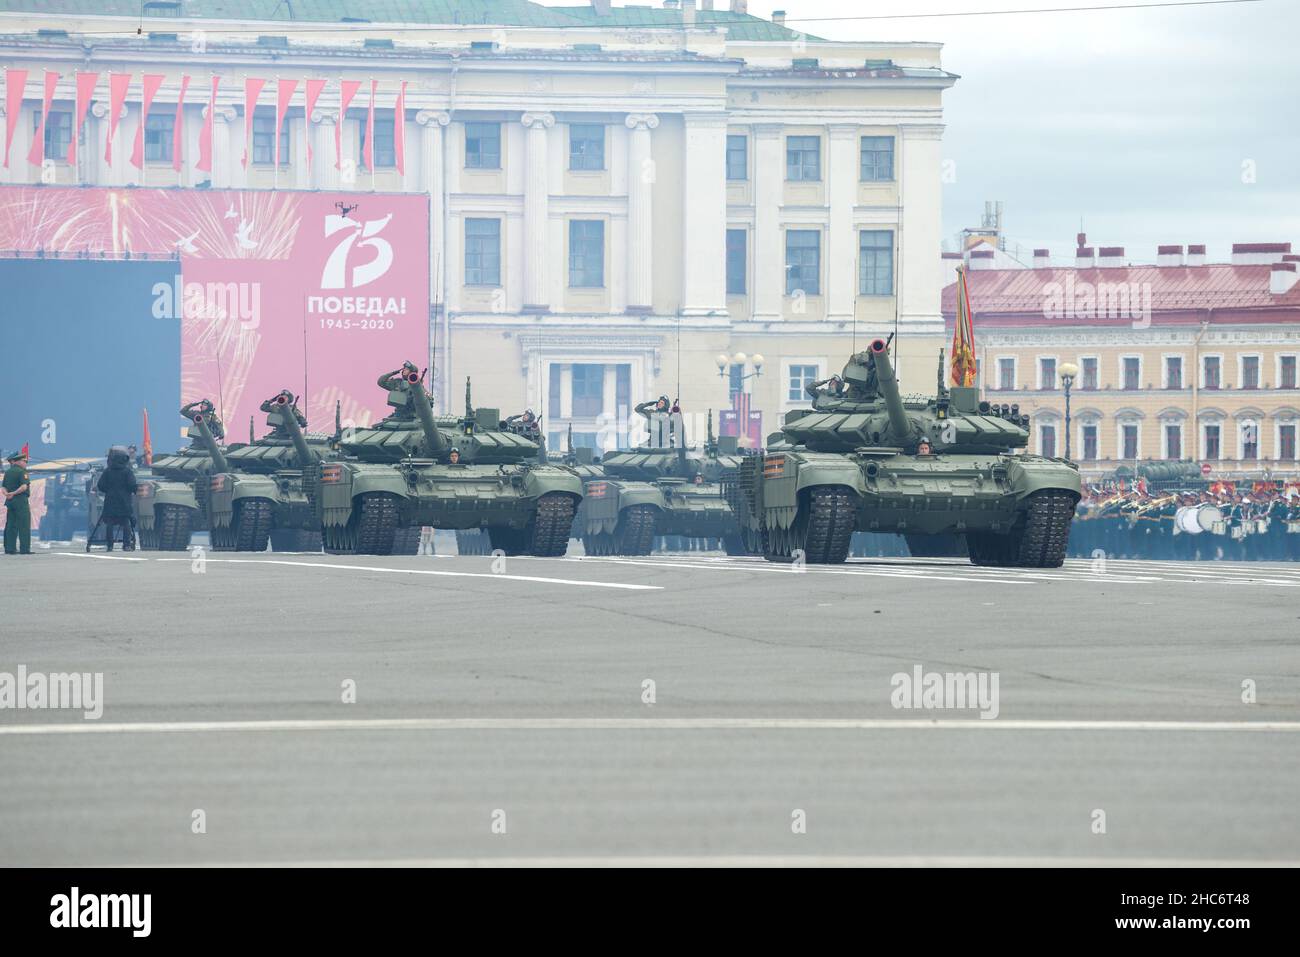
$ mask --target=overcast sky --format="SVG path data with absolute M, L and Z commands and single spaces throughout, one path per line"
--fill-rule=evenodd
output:
M 1047 246 L 1057 261 L 1070 261 L 1081 217 L 1091 245 L 1122 245 L 1133 262 L 1153 261 L 1158 243 L 1207 243 L 1211 260 L 1226 260 L 1232 242 L 1291 241 L 1300 252 L 1300 0 L 1265 0 L 1216 6 L 835 22 L 799 21 L 795 18 L 1108 5 L 1117 0 L 753 0 L 749 12 L 767 18 L 774 8 L 787 10 L 787 25 L 833 40 L 922 40 L 943 42 L 943 67 L 963 78 L 944 95 L 944 155 L 956 162 L 956 182 L 944 187 L 944 236 L 949 238 L 964 226 L 978 226 L 985 200 L 1003 200 L 1008 249 Z M 1255 183 L 1243 183 L 1243 162 L 1254 161 Z

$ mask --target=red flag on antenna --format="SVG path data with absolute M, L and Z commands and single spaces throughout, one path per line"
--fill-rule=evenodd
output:
M 958 266 L 957 273 L 957 307 L 952 345 L 951 366 L 951 380 L 953 385 L 960 387 L 973 385 L 976 377 L 976 364 L 971 307 L 965 269 Z
M 142 409 L 143 417 L 143 434 L 142 447 L 144 459 L 144 463 L 147 467 L 152 465 L 152 445 L 147 408 Z

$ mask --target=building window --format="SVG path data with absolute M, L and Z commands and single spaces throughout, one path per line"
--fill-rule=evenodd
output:
M 55 160 L 66 160 L 68 150 L 71 139 L 71 113 L 67 111 L 51 111 L 47 114 L 44 135 L 44 158 Z M 33 111 L 33 137 L 40 125 L 40 111 Z
M 1285 461 L 1294 461 L 1297 457 L 1297 428 L 1295 424 L 1288 423 L 1279 425 L 1278 432 L 1278 459 Z
M 1215 461 L 1221 459 L 1221 427 L 1215 423 L 1214 425 L 1204 425 L 1204 459 Z
M 1278 387 L 1282 389 L 1297 389 L 1297 357 L 1293 355 L 1284 355 L 1279 357 L 1278 382 Z
M 1039 438 L 1040 454 L 1045 457 L 1053 458 L 1056 457 L 1056 425 L 1043 424 L 1039 428 Z
M 1016 389 L 1015 376 L 1015 359 L 1011 357 L 1000 357 L 998 361 L 998 384 L 997 388 L 1001 391 L 1012 391 Z
M 1122 389 L 1130 391 L 1141 389 L 1140 378 L 1141 366 L 1139 357 L 1131 356 L 1122 357 Z
M 382 117 L 377 113 L 374 125 L 374 139 L 373 158 L 376 170 L 396 167 L 396 158 L 393 117 Z M 359 140 L 361 149 L 359 167 L 363 169 L 369 169 L 365 165 L 365 147 L 367 131 L 367 124 L 362 122 Z
M 747 170 L 747 136 L 740 134 L 728 134 L 726 145 L 726 178 L 730 181 L 744 181 L 748 179 Z
M 275 161 L 275 145 L 276 123 L 275 110 L 271 107 L 258 108 L 254 114 L 253 123 L 251 159 L 254 164 L 272 166 Z M 290 160 L 290 141 L 287 121 L 282 126 L 280 133 L 280 168 L 288 167 Z
M 1245 422 L 1240 425 L 1241 447 L 1241 459 L 1251 461 L 1258 459 L 1259 455 L 1259 432 L 1257 424 L 1253 422 Z
M 726 234 L 726 292 L 730 295 L 745 295 L 747 291 L 747 250 L 746 246 L 747 234 L 745 229 L 727 229 Z
M 500 123 L 478 122 L 465 123 L 465 167 L 473 169 L 501 169 L 501 127 Z
M 465 285 L 500 286 L 500 234 L 501 220 L 495 219 L 466 218 L 465 223 Z
M 792 296 L 801 292 L 805 295 L 819 295 L 820 263 L 820 232 L 816 230 L 787 230 L 786 235 L 786 294 Z
M 1183 362 L 1182 357 L 1177 356 L 1165 357 L 1165 388 L 1171 390 L 1181 390 L 1183 386 Z
M 151 112 L 146 119 L 144 138 L 144 158 L 146 162 L 171 162 L 173 157 L 173 148 L 175 120 L 175 113 L 155 113 Z
M 1166 424 L 1164 428 L 1165 446 L 1165 458 L 1171 460 L 1178 460 L 1182 458 L 1182 426 L 1178 424 Z
M 1096 357 L 1082 357 L 1080 361 L 1080 388 L 1084 390 L 1096 390 L 1098 386 L 1098 361 Z
M 605 126 L 600 124 L 569 124 L 569 170 L 574 171 L 603 171 L 605 167 Z
M 860 179 L 864 182 L 888 182 L 893 180 L 894 138 L 890 136 L 865 136 L 861 138 L 860 155 Z
M 807 364 L 794 364 L 789 367 L 789 373 L 787 395 L 787 400 L 792 402 L 808 400 L 806 387 L 817 380 L 818 366 Z
M 1209 390 L 1217 390 L 1221 388 L 1221 356 L 1205 356 L 1202 363 L 1203 369 L 1203 388 Z
M 1133 460 L 1138 458 L 1139 450 L 1138 437 L 1138 426 L 1134 423 L 1122 423 L 1121 430 L 1122 459 Z
M 893 281 L 893 232 L 888 230 L 861 230 L 860 235 L 859 264 L 859 291 L 861 295 L 890 296 L 894 294 Z
M 1094 424 L 1086 424 L 1081 427 L 1082 445 L 1082 460 L 1092 461 L 1098 459 L 1098 427 Z
M 603 403 L 605 366 L 601 364 L 576 364 L 572 364 L 572 417 L 577 418 L 594 418 L 604 411 Z
M 787 181 L 817 181 L 821 180 L 820 163 L 820 136 L 788 136 L 786 140 L 787 160 Z
M 604 286 L 604 222 L 600 220 L 572 220 L 569 227 L 569 286 L 577 288 L 595 288 Z
M 1256 355 L 1241 356 L 1241 389 L 1256 390 L 1260 388 L 1260 357 Z
M 1056 387 L 1056 371 L 1057 363 L 1055 357 L 1045 357 L 1039 359 L 1039 390 L 1055 391 Z

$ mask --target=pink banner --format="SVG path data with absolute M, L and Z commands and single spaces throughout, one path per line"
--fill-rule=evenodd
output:
M 174 117 L 173 129 L 172 160 L 173 169 L 179 173 L 183 165 L 184 143 L 184 107 L 186 95 L 191 76 L 183 75 Z
M 182 256 L 173 285 L 152 288 L 154 315 L 182 321 L 181 394 L 185 401 L 206 397 L 222 406 L 232 436 L 244 434 L 250 414 L 263 423 L 260 402 L 284 388 L 305 396 L 302 405 L 313 431 L 332 432 L 336 400 L 346 423 L 367 424 L 387 415 L 386 396 L 375 384 L 376 376 L 408 359 L 423 366 L 429 361 L 429 204 L 423 195 L 213 190 L 87 188 L 0 186 L 0 248 L 55 254 Z
M 28 76 L 28 70 L 9 68 L 6 72 L 6 129 L 3 167 L 8 168 L 11 147 L 21 113 L 21 108 Z
M 98 80 L 99 72 L 93 72 L 89 73 L 79 72 L 75 75 L 76 85 L 73 124 L 67 159 L 69 165 L 75 167 L 77 161 L 79 136 Z
M 245 83 L 245 146 L 241 164 L 247 169 L 251 155 L 253 123 L 257 100 L 265 83 L 264 79 L 246 78 Z
M 57 72 L 46 70 L 44 78 L 44 89 L 41 114 L 36 128 L 28 155 L 29 164 L 41 166 L 45 157 L 44 143 L 46 122 L 59 76 Z
M 318 98 L 327 83 L 325 79 L 307 79 L 305 89 L 305 110 L 306 122 L 304 126 L 306 154 L 308 167 L 312 164 L 313 152 L 311 141 L 312 115 Z
M 199 156 L 195 169 L 211 173 L 212 169 L 212 154 L 213 126 L 215 122 L 216 97 L 220 80 L 219 76 L 211 76 L 209 99 L 200 133 L 199 144 Z
M 340 112 L 335 128 L 336 161 L 335 168 L 342 170 L 341 132 L 350 103 L 361 86 L 361 81 L 341 80 L 340 101 Z
M 299 81 L 282 79 L 278 81 L 274 158 L 275 165 L 278 169 L 281 162 L 281 132 L 290 103 L 296 91 Z
M 109 112 L 109 121 L 106 142 L 105 160 L 111 168 L 112 162 L 113 139 L 118 128 L 121 115 L 129 88 L 131 79 L 131 74 L 109 74 L 110 93 Z
M 129 162 L 138 168 L 143 170 L 144 160 L 144 137 L 147 120 L 152 102 L 164 79 L 163 75 L 154 75 L 144 74 L 142 78 L 142 97 L 140 121 L 137 129 L 132 152 Z

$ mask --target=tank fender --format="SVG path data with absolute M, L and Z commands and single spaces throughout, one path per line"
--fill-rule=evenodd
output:
M 865 480 L 857 463 L 843 456 L 812 453 L 770 452 L 764 456 L 762 494 L 765 524 L 769 527 L 789 528 L 796 518 L 801 493 L 810 488 L 830 485 L 847 487 L 860 498 L 866 493 Z
M 567 468 L 543 466 L 529 469 L 523 477 L 523 489 L 526 497 L 535 499 L 545 494 L 556 492 L 566 493 L 574 497 L 576 505 L 583 498 L 583 483 L 577 473 Z
M 1010 456 L 1007 466 L 1007 477 L 1017 501 L 1022 501 L 1032 493 L 1049 489 L 1070 491 L 1078 499 L 1081 495 L 1081 481 L 1077 466 L 1064 461 L 1015 456 Z

